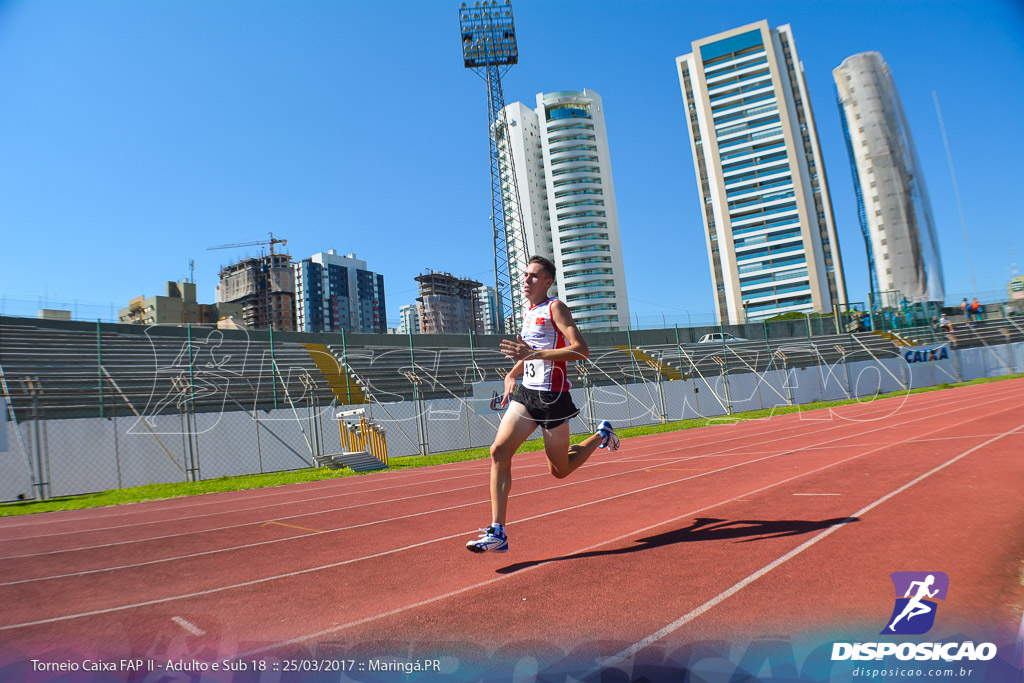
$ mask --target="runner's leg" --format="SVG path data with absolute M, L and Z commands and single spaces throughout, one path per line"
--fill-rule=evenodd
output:
M 567 477 L 587 460 L 600 444 L 603 438 L 601 434 L 594 434 L 578 444 L 570 445 L 570 430 L 568 421 L 552 429 L 542 429 L 546 453 L 551 474 L 560 479 Z
M 522 404 L 515 401 L 510 401 L 500 424 L 494 441 L 490 449 L 491 457 L 491 471 L 490 486 L 493 521 L 503 525 L 506 523 L 507 504 L 512 482 L 512 457 L 516 451 L 535 429 L 536 425 Z

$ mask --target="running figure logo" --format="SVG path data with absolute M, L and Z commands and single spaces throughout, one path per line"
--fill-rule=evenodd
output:
M 945 601 L 949 584 L 949 577 L 943 572 L 895 572 L 890 575 L 893 582 L 897 597 L 893 611 L 887 626 L 880 634 L 884 635 L 891 634 L 914 635 L 924 634 L 932 628 L 936 614 L 937 606 L 935 598 Z

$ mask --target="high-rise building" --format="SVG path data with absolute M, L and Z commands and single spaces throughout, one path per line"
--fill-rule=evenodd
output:
M 943 274 L 935 227 L 923 174 L 910 131 L 890 70 L 879 52 L 868 52 L 849 57 L 832 72 L 850 161 L 861 226 L 867 250 L 872 291 L 877 294 L 880 306 L 896 306 L 905 298 L 915 302 L 943 302 L 945 297 Z
M 480 287 L 482 283 L 466 278 L 458 278 L 450 274 L 430 271 L 427 275 L 421 274 L 414 279 L 419 283 L 420 295 L 417 299 L 417 311 L 421 333 L 430 334 L 478 332 L 475 290 Z
M 397 333 L 400 334 L 420 334 L 420 325 L 417 304 L 408 304 L 400 306 L 399 311 L 401 321 Z
M 341 331 L 384 334 L 387 330 L 385 308 L 384 280 L 382 275 L 369 271 L 365 260 L 358 259 L 354 253 L 343 256 L 338 255 L 336 250 L 332 249 L 327 252 L 320 252 L 294 265 L 297 330 L 310 332 Z
M 592 90 L 537 93 L 535 110 L 518 101 L 505 107 L 509 130 L 499 146 L 504 161 L 511 153 L 524 223 L 528 255 L 541 255 L 553 261 L 557 272 L 555 285 L 549 292 L 566 302 L 580 330 L 605 331 L 628 328 L 630 318 L 608 141 L 601 97 Z M 521 287 L 523 258 L 518 253 L 509 263 L 514 285 Z
M 692 52 L 675 59 L 687 113 L 687 129 L 691 143 L 719 321 L 736 324 L 789 312 L 826 312 L 848 301 L 828 186 L 806 84 L 790 26 L 784 25 L 772 30 L 764 20 L 692 42 Z
M 1024 276 L 1016 276 L 1007 283 L 1007 300 L 1013 302 L 1024 301 Z
M 242 322 L 248 329 L 269 329 L 291 331 L 295 329 L 295 285 L 291 263 L 291 256 L 286 254 L 272 254 L 254 258 L 249 258 L 222 268 L 219 275 L 216 298 L 217 304 L 228 303 L 239 304 L 242 308 Z
M 474 296 L 476 303 L 477 324 L 475 329 L 478 334 L 501 334 L 498 327 L 497 294 L 495 288 L 483 285 L 474 290 Z

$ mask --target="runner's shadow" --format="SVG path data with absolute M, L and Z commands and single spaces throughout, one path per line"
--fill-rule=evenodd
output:
M 801 535 L 860 520 L 854 516 L 816 521 L 792 520 L 741 520 L 731 521 L 713 518 L 697 518 L 690 526 L 637 540 L 635 545 L 607 550 L 588 551 L 563 556 L 517 563 L 498 569 L 496 573 L 509 574 L 532 567 L 553 562 L 607 556 L 624 555 L 680 543 L 734 540 L 739 543 Z

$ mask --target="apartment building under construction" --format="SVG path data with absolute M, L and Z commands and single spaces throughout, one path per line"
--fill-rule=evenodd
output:
M 216 299 L 217 303 L 236 303 L 241 305 L 243 322 L 249 329 L 270 329 L 286 331 L 295 331 L 295 283 L 290 254 L 272 254 L 254 258 L 249 258 L 221 268 Z
M 415 278 L 419 285 L 420 295 L 417 299 L 417 311 L 419 320 L 420 332 L 425 334 L 484 332 L 478 320 L 480 307 L 476 291 L 481 287 L 481 283 L 467 278 L 458 278 L 450 274 L 430 271 Z

